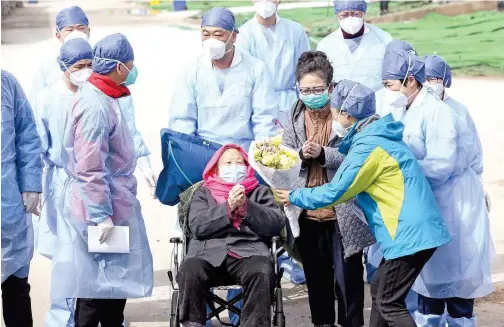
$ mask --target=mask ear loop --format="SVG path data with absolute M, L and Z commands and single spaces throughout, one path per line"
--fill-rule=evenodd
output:
M 343 109 L 345 104 L 346 104 L 347 101 L 353 91 L 359 84 L 357 84 L 353 86 L 351 90 L 350 90 L 341 107 L 340 112 L 340 113 L 345 109 Z M 345 112 L 347 112 L 346 110 Z
M 411 60 L 410 52 L 407 52 L 408 56 L 408 65 L 406 75 L 404 79 L 401 87 L 400 90 L 401 91 L 403 87 L 404 87 L 408 77 L 409 77 L 409 74 L 411 67 L 412 69 Z
M 444 67 L 443 80 L 443 84 L 444 88 L 446 85 L 445 82 L 446 84 L 445 80 L 447 68 L 447 64 L 448 63 L 444 62 Z

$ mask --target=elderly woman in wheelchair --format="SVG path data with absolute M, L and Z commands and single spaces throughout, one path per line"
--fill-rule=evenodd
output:
M 272 237 L 278 236 L 285 224 L 284 216 L 268 187 L 260 185 L 247 161 L 247 154 L 240 146 L 230 144 L 222 147 L 212 158 L 204 170 L 202 184 L 194 188 L 189 204 L 187 218 L 189 237 L 186 254 L 177 275 L 179 289 L 178 304 L 180 323 L 184 326 L 199 327 L 204 326 L 207 319 L 206 303 L 208 303 L 211 288 L 224 285 L 238 285 L 242 286 L 244 303 L 240 318 L 240 326 L 245 327 L 271 327 L 271 313 L 272 295 L 275 288 L 275 270 L 274 261 L 268 245 Z

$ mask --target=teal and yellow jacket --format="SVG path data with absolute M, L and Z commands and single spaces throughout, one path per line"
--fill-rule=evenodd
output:
M 292 204 L 302 208 L 312 210 L 341 203 L 356 196 L 365 215 L 369 226 L 380 246 L 386 260 L 410 255 L 423 250 L 438 247 L 450 241 L 450 237 L 443 220 L 435 198 L 418 162 L 408 146 L 402 141 L 404 125 L 389 114 L 383 118 L 371 117 L 356 124 L 343 141 L 338 151 L 347 155 L 331 182 L 319 187 L 298 189 L 291 192 L 289 199 Z

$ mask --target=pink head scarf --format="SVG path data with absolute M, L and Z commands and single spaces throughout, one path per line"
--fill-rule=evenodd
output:
M 228 198 L 229 192 L 235 184 L 226 182 L 216 175 L 218 161 L 224 152 L 229 149 L 235 149 L 239 151 L 243 158 L 247 169 L 246 176 L 244 180 L 238 183 L 244 186 L 247 195 L 257 187 L 260 184 L 255 176 L 255 172 L 248 162 L 248 156 L 244 149 L 235 144 L 228 144 L 221 147 L 213 156 L 207 165 L 203 173 L 204 186 L 209 189 L 212 195 L 218 204 L 226 202 Z

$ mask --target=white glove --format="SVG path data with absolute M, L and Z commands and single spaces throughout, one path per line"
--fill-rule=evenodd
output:
M 114 225 L 111 218 L 108 216 L 105 220 L 97 224 L 98 227 L 101 233 L 100 234 L 99 240 L 100 244 L 104 243 L 111 235 L 114 229 Z
M 150 168 L 143 170 L 143 173 L 148 185 L 151 189 L 151 194 L 154 199 L 156 199 L 155 191 L 156 189 L 157 181 L 157 177 L 153 170 Z
M 150 161 L 148 156 L 144 156 L 137 159 L 137 165 L 143 173 L 148 185 L 151 189 L 151 194 L 154 199 L 156 199 L 155 192 L 155 190 L 157 182 L 157 176 L 151 167 Z
M 36 192 L 24 192 L 23 191 L 22 196 L 23 203 L 26 209 L 26 213 L 31 213 L 36 209 L 39 202 L 39 200 L 40 194 Z

